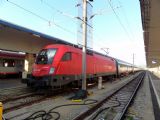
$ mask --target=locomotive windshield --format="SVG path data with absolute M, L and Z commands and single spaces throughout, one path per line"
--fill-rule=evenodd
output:
M 56 53 L 56 49 L 42 49 L 44 50 L 40 51 L 36 59 L 36 64 L 51 64 L 54 56 L 55 56 Z

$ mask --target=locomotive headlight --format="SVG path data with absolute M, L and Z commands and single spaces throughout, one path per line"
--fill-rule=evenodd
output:
M 53 74 L 55 70 L 55 68 L 51 67 L 49 73 L 49 74 Z

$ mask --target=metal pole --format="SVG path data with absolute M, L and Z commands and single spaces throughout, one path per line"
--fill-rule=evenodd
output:
M 83 44 L 82 55 L 82 90 L 86 90 L 86 53 L 87 39 L 87 25 L 86 27 L 87 19 L 87 0 L 83 0 L 83 38 L 82 36 L 83 40 Z
M 134 52 L 133 54 L 133 73 L 134 71 Z

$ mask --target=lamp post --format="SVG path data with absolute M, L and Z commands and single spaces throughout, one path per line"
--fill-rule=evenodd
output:
M 86 27 L 87 19 L 87 0 L 83 0 L 83 26 L 82 24 L 83 30 L 83 38 L 82 36 L 83 41 L 83 45 L 81 46 L 83 46 L 82 51 L 82 90 L 86 90 L 86 53 L 87 39 L 87 25 Z

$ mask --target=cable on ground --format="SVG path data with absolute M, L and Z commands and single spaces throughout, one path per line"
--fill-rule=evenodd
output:
M 110 109 L 108 112 L 114 107 L 117 107 L 121 105 L 120 100 L 119 102 L 118 98 L 117 98 L 114 100 L 118 102 L 118 104 L 106 107 L 98 111 L 96 114 L 91 120 L 95 120 L 102 112 L 108 109 Z
M 60 116 L 60 113 L 55 111 L 54 110 L 58 108 L 68 106 L 83 105 L 89 105 L 97 103 L 99 101 L 92 99 L 86 99 L 88 100 L 83 100 L 85 101 L 81 104 L 66 104 L 57 106 L 51 109 L 47 112 L 45 110 L 41 110 L 36 112 L 32 114 L 28 117 L 23 120 L 36 120 L 34 119 L 41 118 L 43 120 L 49 120 L 53 119 L 55 120 L 59 120 Z M 54 119 L 53 116 L 52 114 L 58 115 L 55 117 Z

